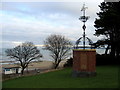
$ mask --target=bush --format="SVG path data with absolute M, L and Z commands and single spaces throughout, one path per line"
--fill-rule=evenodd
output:
M 115 65 L 119 64 L 118 61 L 118 59 L 114 58 L 113 58 L 109 55 L 101 54 L 103 55 L 97 54 L 96 55 L 96 64 L 97 66 L 104 65 Z M 72 67 L 73 63 L 73 58 L 69 58 L 71 59 L 68 59 L 66 63 L 65 62 L 64 67 Z
M 96 63 L 97 67 L 99 65 L 114 65 L 118 64 L 118 60 L 114 58 L 113 58 L 109 55 L 102 54 L 102 55 L 97 54 L 96 57 Z
M 67 59 L 67 61 L 64 65 L 64 67 L 72 67 L 73 63 L 73 58 L 69 58 L 71 59 Z

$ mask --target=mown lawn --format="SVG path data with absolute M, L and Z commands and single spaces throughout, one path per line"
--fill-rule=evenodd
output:
M 18 78 L 6 81 L 3 82 L 3 88 L 118 88 L 118 67 L 116 66 L 97 66 L 96 72 L 97 70 L 97 76 L 95 77 L 79 78 L 75 78 L 71 76 L 72 69 L 70 68 L 66 68 L 62 70 L 51 72 L 45 73 L 38 75 L 23 77 Z

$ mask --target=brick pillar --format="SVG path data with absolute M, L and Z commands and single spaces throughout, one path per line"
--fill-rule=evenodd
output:
M 96 50 L 95 49 L 91 49 L 87 50 L 86 48 L 86 50 L 80 49 L 74 49 L 73 52 L 73 71 L 72 75 L 75 77 L 85 77 L 89 76 L 87 77 L 91 76 L 95 76 L 96 74 Z

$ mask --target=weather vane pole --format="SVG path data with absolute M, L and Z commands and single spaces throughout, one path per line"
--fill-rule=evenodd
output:
M 85 4 L 83 4 L 83 6 L 81 10 L 83 12 L 83 16 L 82 16 L 78 19 L 81 20 L 83 23 L 83 28 L 82 26 L 83 30 L 83 49 L 85 49 L 85 32 L 86 26 L 85 25 L 86 21 L 90 18 L 89 16 L 85 16 L 85 10 L 89 7 L 85 7 Z
M 92 49 L 92 45 L 93 43 L 91 39 L 87 37 L 86 36 L 85 32 L 86 26 L 85 24 L 86 22 L 90 17 L 85 15 L 85 10 L 88 8 L 84 6 L 86 5 L 84 3 L 83 6 L 81 10 L 83 13 L 82 14 L 84 15 L 80 16 L 79 20 L 83 22 L 83 27 L 82 25 L 83 32 L 83 36 L 81 37 L 77 40 L 74 48 L 76 49 L 80 48 L 87 49 L 85 48 L 90 48 L 90 47 L 85 45 L 86 43 L 84 42 L 88 41 L 88 42 Z M 79 45 L 82 40 L 83 42 L 83 46 L 79 46 Z

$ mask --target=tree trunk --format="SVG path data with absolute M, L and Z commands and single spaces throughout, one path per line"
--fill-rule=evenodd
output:
M 57 69 L 57 67 L 58 67 L 61 60 L 59 60 L 58 63 L 56 63 L 54 68 Z
M 59 64 L 58 63 L 54 65 L 56 66 L 54 67 L 56 70 Z
M 111 54 L 112 58 L 115 58 L 115 49 L 114 45 L 111 45 L 111 51 L 110 56 Z
M 105 54 L 106 56 L 109 49 L 109 46 L 111 45 L 108 45 L 105 51 Z
M 114 42 L 113 38 L 114 40 L 113 33 L 111 33 L 110 36 L 111 50 L 110 54 L 112 58 L 115 58 L 115 47 Z
M 120 57 L 120 50 L 118 45 L 117 47 L 116 52 L 116 56 L 118 60 Z
M 29 73 L 28 68 L 28 64 L 26 68 L 27 69 L 27 73 Z
M 22 76 L 24 73 L 24 69 L 26 68 L 22 67 L 21 74 Z

